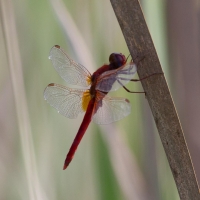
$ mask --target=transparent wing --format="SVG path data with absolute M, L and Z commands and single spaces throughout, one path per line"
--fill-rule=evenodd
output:
M 137 68 L 135 64 L 134 63 L 130 63 L 125 65 L 115 70 L 111 70 L 103 73 L 99 76 L 97 83 L 96 89 L 100 91 L 107 92 L 111 91 L 115 91 L 126 84 L 132 79 L 134 75 L 137 71 Z
M 124 98 L 116 97 L 112 97 L 112 98 L 106 95 L 105 97 L 105 94 L 103 99 L 100 97 L 99 99 L 97 96 L 94 112 L 93 118 L 92 118 L 95 123 L 100 124 L 108 124 L 113 122 L 118 121 L 129 115 L 131 111 L 131 106 L 129 100 Z M 103 94 L 99 92 L 98 91 L 98 96 L 103 96 Z
M 79 115 L 77 114 L 84 112 L 82 108 L 82 98 L 83 94 L 86 90 L 73 89 L 60 85 L 52 83 L 53 84 L 49 84 L 44 91 L 44 99 L 52 106 L 57 109 L 58 112 L 68 118 L 75 118 Z
M 86 87 L 91 84 L 90 83 L 89 81 L 91 76 L 91 75 L 89 71 L 83 66 L 81 64 L 77 63 L 73 60 L 57 45 L 56 45 L 51 49 L 49 57 L 50 61 L 51 60 L 54 67 L 61 77 L 69 84 L 81 86 Z

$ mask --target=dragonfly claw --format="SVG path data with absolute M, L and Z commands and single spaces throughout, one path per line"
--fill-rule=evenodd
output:
M 133 63 L 134 63 L 138 66 L 139 63 L 144 59 L 145 59 L 145 58 L 147 55 L 147 53 L 140 52 L 140 54 L 138 51 L 132 59 Z

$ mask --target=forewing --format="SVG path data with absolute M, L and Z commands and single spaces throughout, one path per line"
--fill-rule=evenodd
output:
M 82 108 L 82 98 L 83 94 L 86 90 L 73 89 L 60 85 L 52 83 L 53 84 L 49 84 L 44 91 L 44 99 L 52 106 L 57 109 L 58 112 L 68 118 L 75 118 L 79 115 L 77 114 L 84 112 Z
M 129 115 L 131 111 L 131 106 L 129 100 L 124 98 L 114 97 L 110 97 L 106 95 L 103 99 L 99 98 L 99 100 L 97 97 L 97 100 L 94 111 L 93 120 L 95 123 L 100 124 L 108 124 L 113 122 L 118 121 Z
M 86 87 L 90 84 L 90 79 L 91 75 L 87 69 L 83 66 L 81 64 L 77 63 L 73 60 L 57 45 L 56 45 L 51 49 L 49 57 L 50 61 L 51 60 L 54 67 L 61 77 L 69 84 L 81 86 Z
M 134 75 L 137 71 L 137 68 L 135 64 L 134 63 L 130 63 L 125 65 L 115 70 L 111 70 L 103 73 L 99 77 L 97 83 L 96 89 L 103 92 L 115 91 L 126 84 L 132 79 Z

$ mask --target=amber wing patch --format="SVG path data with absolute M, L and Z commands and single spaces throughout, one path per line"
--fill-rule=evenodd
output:
M 82 102 L 82 107 L 83 111 L 86 111 L 90 100 L 91 100 L 91 96 L 89 90 L 87 90 L 83 93 Z

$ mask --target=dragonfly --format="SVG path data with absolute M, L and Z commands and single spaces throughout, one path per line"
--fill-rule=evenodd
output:
M 85 112 L 85 114 L 79 129 L 66 157 L 63 168 L 65 170 L 73 158 L 77 148 L 91 121 L 91 120 L 97 124 L 108 124 L 122 119 L 130 114 L 131 110 L 131 105 L 128 99 L 120 97 L 111 97 L 107 95 L 108 92 L 115 91 L 120 88 L 123 87 L 130 92 L 125 86 L 129 81 L 137 79 L 132 79 L 137 70 L 136 64 L 132 61 L 128 64 L 126 57 L 120 53 L 112 53 L 109 58 L 109 64 L 105 64 L 97 70 L 91 75 L 89 71 L 82 65 L 76 62 L 67 55 L 59 45 L 55 45 L 50 51 L 49 59 L 51 60 L 55 69 L 61 77 L 65 80 L 67 84 L 76 86 L 77 88 L 68 87 L 53 83 L 49 84 L 44 91 L 44 99 L 62 115 L 71 119 L 76 118 L 81 113 Z M 131 92 L 134 93 L 145 93 L 143 92 Z

